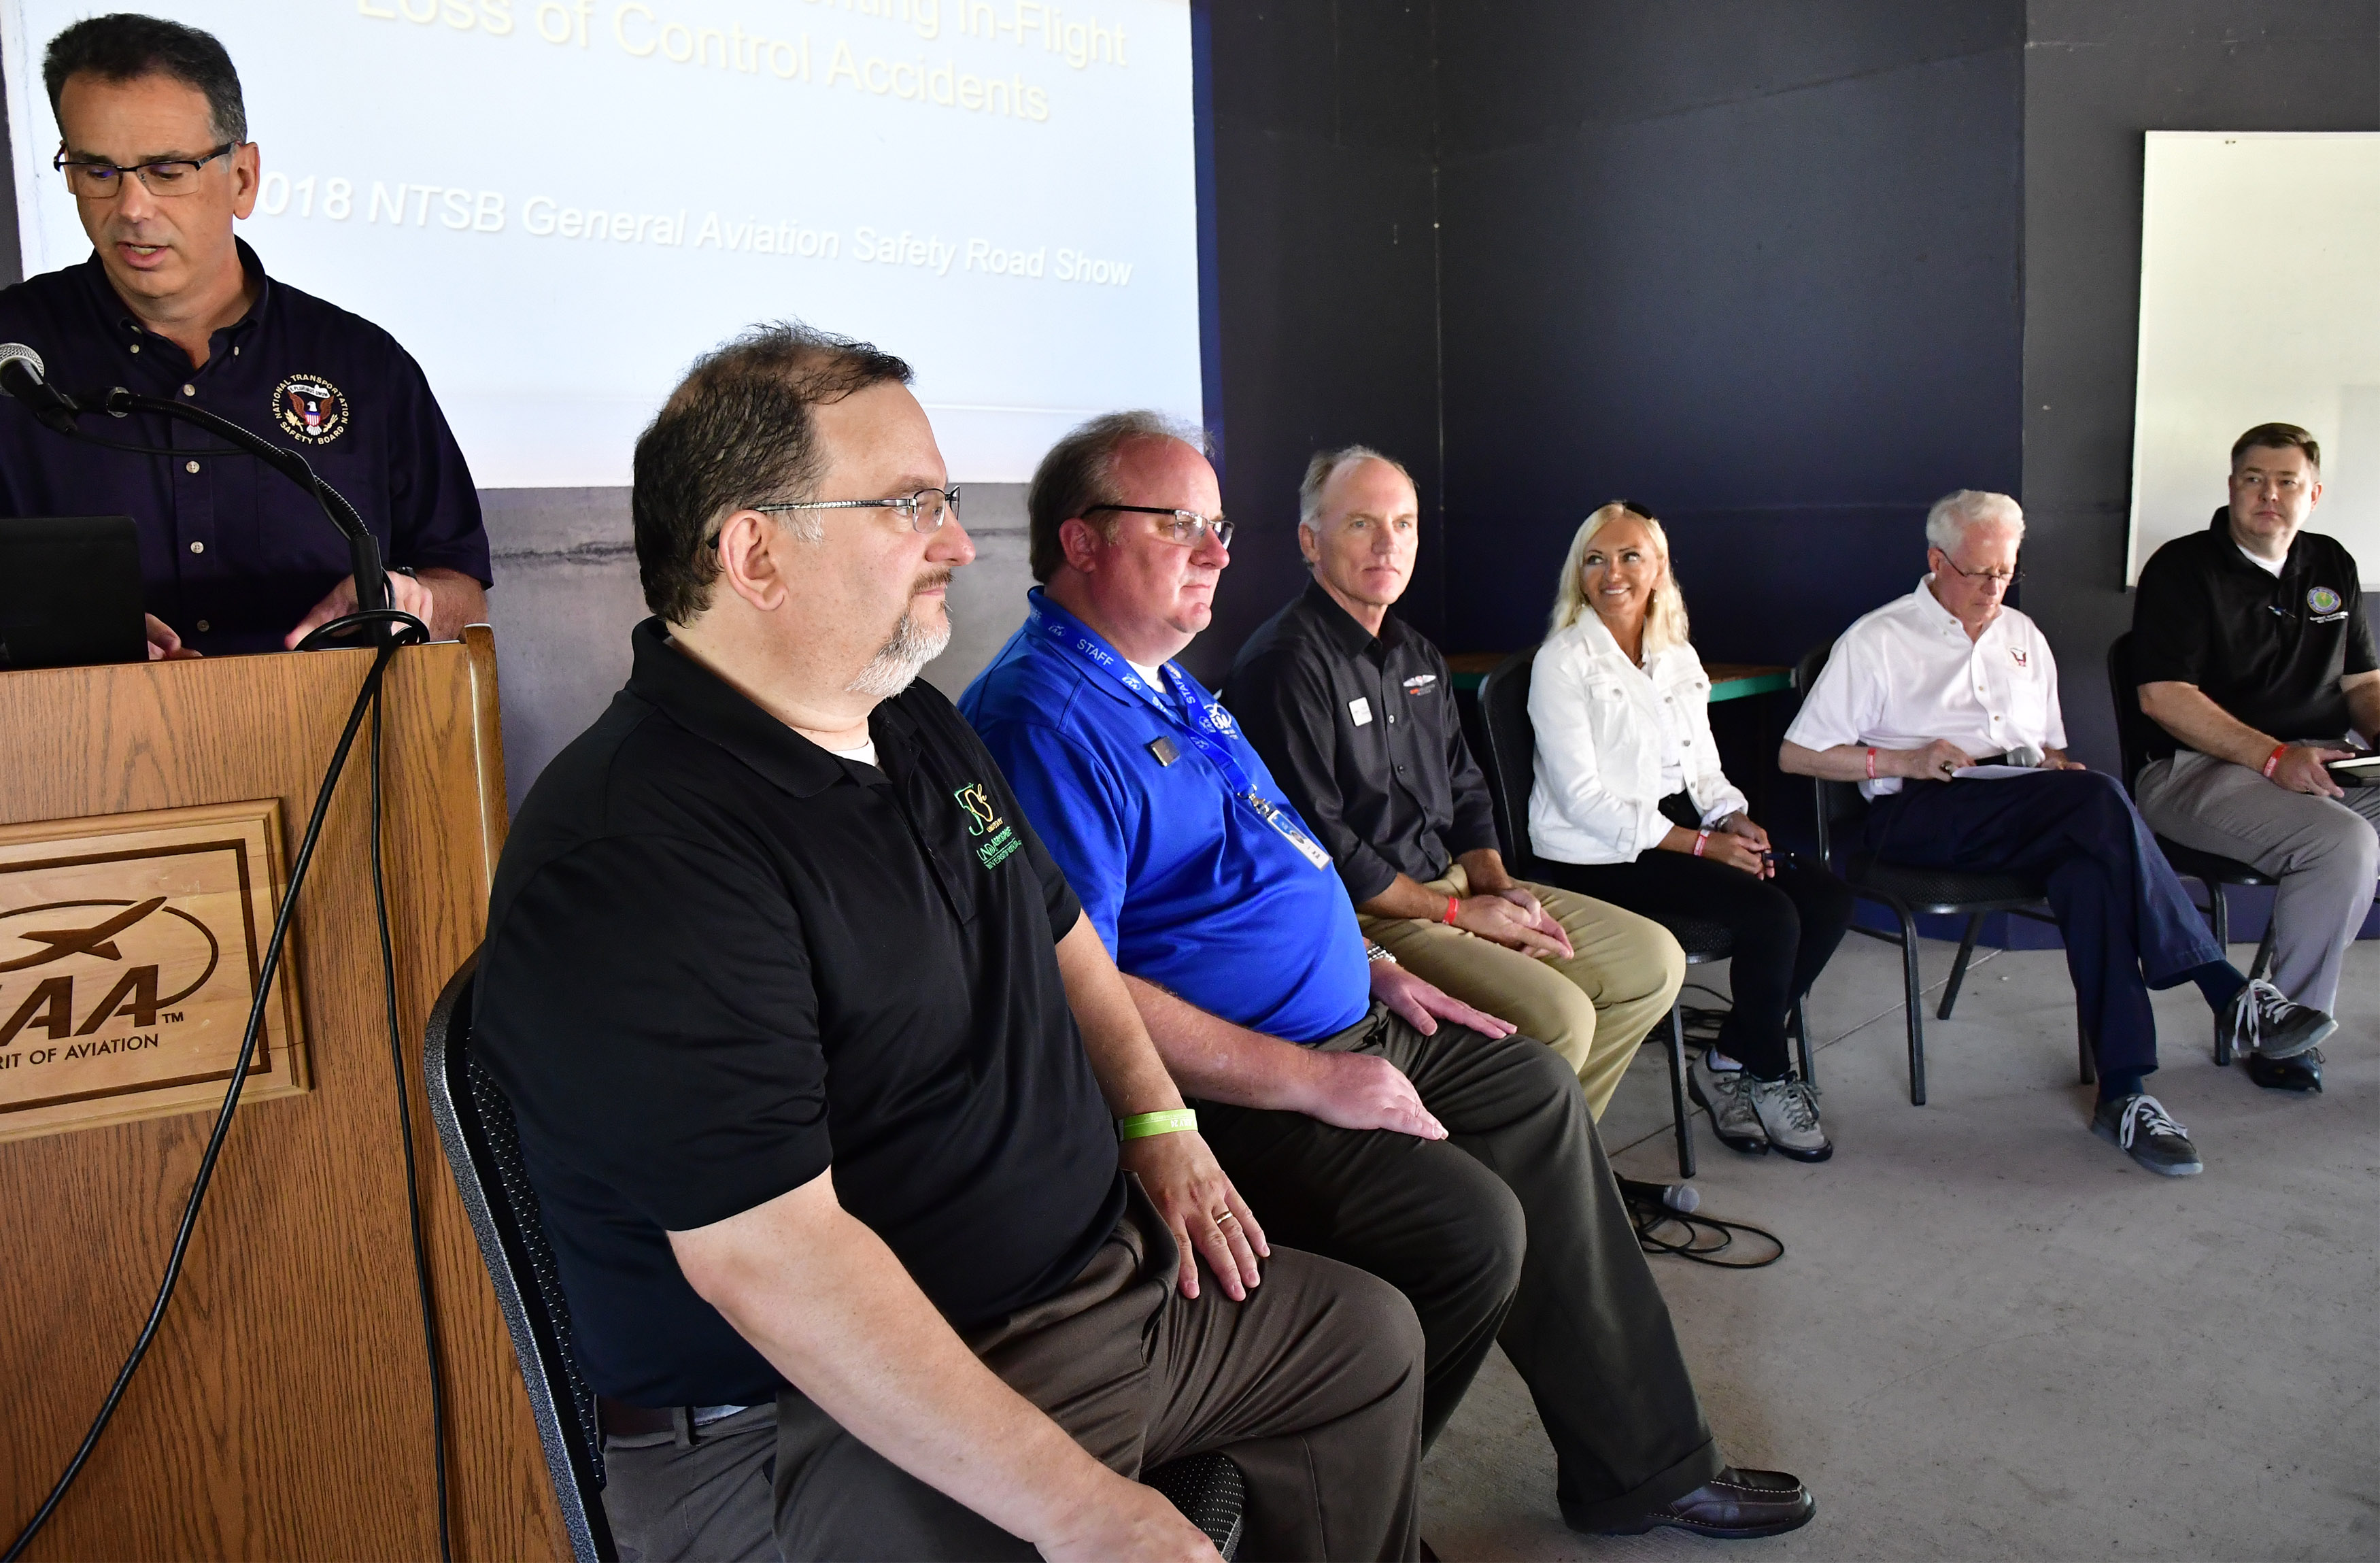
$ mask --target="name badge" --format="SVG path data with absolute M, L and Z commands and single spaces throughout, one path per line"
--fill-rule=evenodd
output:
M 1359 697 L 1351 701 L 1348 707 L 1354 726 L 1360 727 L 1370 724 L 1373 719 L 1372 712 L 1366 698 Z
M 1148 751 L 1162 767 L 1169 767 L 1179 758 L 1180 749 L 1168 738 L 1161 736 L 1149 741 L 1146 746 Z
M 1300 829 L 1286 813 L 1255 792 L 1245 794 L 1245 799 L 1268 823 L 1314 867 L 1327 871 L 1332 866 L 1327 853 Z

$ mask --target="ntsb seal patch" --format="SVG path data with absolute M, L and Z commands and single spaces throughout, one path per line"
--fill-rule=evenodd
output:
M 2314 614 L 2326 615 L 2338 612 L 2342 604 L 2342 599 L 2337 592 L 2325 586 L 2316 586 L 2308 592 L 2307 599 L 2308 607 Z
M 347 426 L 349 409 L 342 392 L 320 375 L 298 374 L 285 379 L 273 390 L 273 413 L 276 422 L 287 434 L 302 444 L 325 445 L 337 437 Z

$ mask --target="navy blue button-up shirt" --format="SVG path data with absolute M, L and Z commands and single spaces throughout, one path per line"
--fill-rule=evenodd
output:
M 241 241 L 240 261 L 262 287 L 247 317 L 212 334 L 207 363 L 195 371 L 183 348 L 141 326 L 111 286 L 99 257 L 0 290 L 0 340 L 27 343 L 44 357 L 48 380 L 71 394 L 94 397 L 115 386 L 198 406 L 301 452 L 322 477 L 355 505 L 392 566 L 450 568 L 490 583 L 489 549 L 471 475 L 418 363 L 381 327 L 265 275 L 254 252 Z M 83 428 L 104 438 L 190 453 L 170 457 L 115 452 L 69 440 L 41 426 L 19 402 L 0 399 L 0 516 L 132 516 L 139 529 L 147 607 L 197 650 L 212 654 L 281 649 L 283 638 L 350 570 L 346 542 L 308 494 L 251 457 L 211 454 L 222 445 L 207 432 L 154 414 L 84 416 Z

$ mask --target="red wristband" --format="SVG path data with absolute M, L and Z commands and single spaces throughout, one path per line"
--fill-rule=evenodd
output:
M 1450 895 L 1441 921 L 1448 925 L 1454 925 L 1457 921 L 1461 901 L 1459 897 Z
M 1705 828 L 1697 832 L 1695 843 L 1692 850 L 1692 855 L 1697 858 L 1703 857 L 1712 833 L 1710 829 Z
M 1867 779 L 1872 780 L 1876 779 L 1876 762 L 1877 749 L 1871 747 L 1865 750 L 1865 771 Z
M 2279 762 L 2288 751 L 2289 746 L 2285 743 L 2276 747 L 2262 766 L 2262 775 L 2268 779 L 2274 776 Z

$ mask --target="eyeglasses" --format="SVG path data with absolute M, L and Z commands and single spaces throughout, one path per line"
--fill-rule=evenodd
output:
M 1965 579 L 1997 583 L 2004 589 L 2023 582 L 2026 574 L 2020 565 L 2007 573 L 1985 571 L 1966 571 L 1958 567 L 1948 552 L 1937 549 L 1953 573 Z
M 755 506 L 749 508 L 764 513 L 837 508 L 888 508 L 898 512 L 912 530 L 923 533 L 934 532 L 948 519 L 958 516 L 961 488 L 954 484 L 947 489 L 925 488 L 905 496 L 885 499 L 796 502 Z
M 157 160 L 128 167 L 102 162 L 69 159 L 62 149 L 54 159 L 54 167 L 64 172 L 70 192 L 83 200 L 110 200 L 123 188 L 123 175 L 132 173 L 152 196 L 172 197 L 192 194 L 198 188 L 203 165 L 235 151 L 242 142 L 227 142 L 196 158 Z
M 1109 511 L 1148 514 L 1170 519 L 1158 526 L 1158 532 L 1179 545 L 1196 546 L 1210 531 L 1220 544 L 1228 550 L 1233 532 L 1233 522 L 1220 517 L 1211 518 L 1192 510 L 1105 503 L 1086 507 L 1084 514 Z

